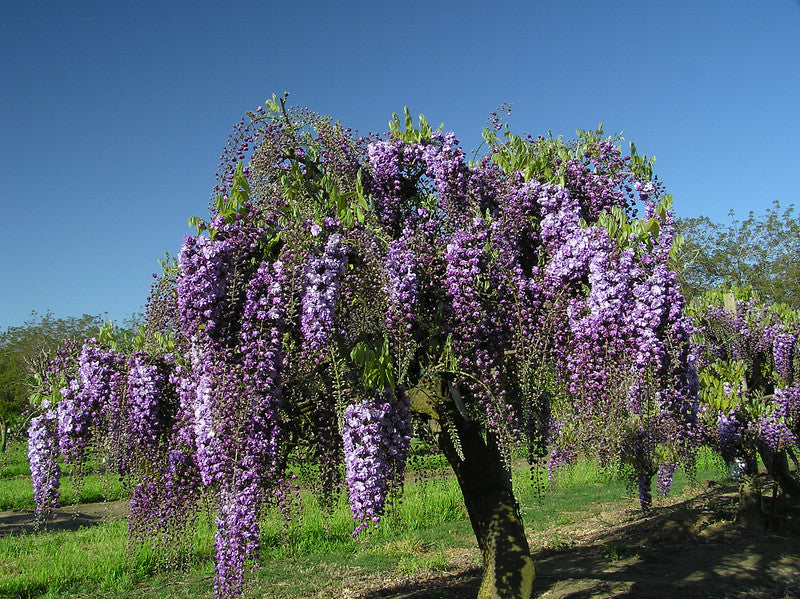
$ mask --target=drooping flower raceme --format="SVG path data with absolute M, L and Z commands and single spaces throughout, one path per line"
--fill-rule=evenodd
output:
M 282 263 L 271 264 L 261 263 L 246 287 L 238 345 L 233 355 L 238 356 L 237 363 L 225 363 L 208 348 L 198 350 L 194 359 L 195 367 L 202 370 L 195 392 L 194 417 L 198 464 L 205 484 L 219 486 L 215 570 L 215 594 L 222 598 L 241 592 L 244 563 L 248 560 L 257 562 L 259 551 L 259 518 L 263 504 L 265 489 L 280 472 L 276 461 L 280 426 L 279 410 L 281 401 L 282 337 L 285 324 L 285 306 Z
M 85 457 L 87 448 L 94 439 L 108 443 L 114 454 L 113 459 L 118 465 L 125 455 L 126 449 L 122 444 L 122 439 L 125 434 L 123 407 L 123 389 L 125 381 L 125 357 L 116 351 L 103 348 L 92 338 L 84 344 L 77 359 L 77 376 L 68 377 L 69 385 L 61 390 L 63 400 L 58 404 L 57 413 L 59 444 L 69 464 L 80 465 Z
M 165 387 L 168 383 L 168 376 L 154 363 L 149 363 L 149 357 L 143 352 L 136 352 L 129 358 L 127 378 L 127 405 L 128 449 L 131 461 L 138 459 L 153 461 L 157 458 L 158 443 L 162 433 L 163 421 L 162 407 L 166 402 L 164 397 Z
M 307 351 L 313 353 L 318 352 L 327 345 L 334 325 L 334 312 L 339 290 L 341 277 L 344 272 L 347 262 L 346 248 L 341 234 L 335 233 L 329 237 L 321 254 L 310 259 L 305 272 L 305 289 L 302 299 L 301 331 L 304 337 Z
M 383 289 L 387 299 L 387 310 L 385 318 L 386 329 L 393 335 L 398 351 L 409 337 L 412 328 L 416 320 L 416 306 L 418 299 L 418 282 L 415 270 L 416 257 L 404 237 L 391 242 L 386 258 L 385 267 L 387 281 Z
M 776 375 L 783 381 L 791 381 L 792 377 L 792 353 L 796 339 L 794 334 L 789 332 L 783 332 L 775 336 L 773 344 L 773 352 Z
M 60 478 L 61 471 L 57 459 L 60 453 L 56 437 L 56 412 L 47 405 L 42 414 L 31 419 L 28 431 L 28 454 L 37 516 L 42 517 L 46 515 L 54 508 L 58 506 Z
M 378 525 L 384 511 L 391 487 L 401 482 L 410 441 L 410 424 L 408 400 L 404 393 L 396 395 L 389 389 L 348 407 L 344 414 L 343 435 L 347 483 L 349 490 L 351 512 L 357 523 L 353 536 Z
M 225 311 L 224 302 L 228 275 L 233 266 L 232 244 L 225 239 L 207 237 L 200 235 L 196 237 L 186 237 L 178 257 L 180 273 L 177 283 L 177 304 L 182 333 L 189 338 L 199 336 L 216 338 L 223 334 Z
M 735 413 L 729 413 L 719 412 L 717 422 L 717 431 L 718 445 L 721 454 L 724 459 L 729 462 L 733 460 L 736 455 L 743 434 L 743 430 L 741 425 L 738 421 Z
M 85 443 L 88 434 L 91 415 L 90 411 L 82 409 L 77 394 L 80 388 L 79 379 L 75 376 L 66 376 L 66 385 L 59 390 L 62 399 L 58 403 L 56 407 L 57 415 L 57 434 L 59 446 L 67 464 L 78 465 L 84 461 Z

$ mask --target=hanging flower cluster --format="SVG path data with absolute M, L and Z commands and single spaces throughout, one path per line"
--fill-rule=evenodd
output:
M 384 291 L 387 296 L 387 308 L 385 320 L 386 328 L 398 337 L 397 341 L 401 341 L 408 333 L 416 320 L 416 306 L 418 299 L 418 282 L 415 267 L 416 258 L 407 241 L 407 236 L 392 241 L 386 256 L 385 269 L 387 281 L 384 287 Z
M 53 508 L 58 507 L 60 477 L 61 471 L 57 459 L 59 455 L 55 427 L 56 412 L 48 405 L 44 405 L 44 414 L 32 418 L 28 430 L 28 453 L 37 517 L 42 517 L 51 512 Z
M 357 535 L 371 526 L 377 527 L 385 508 L 391 488 L 402 478 L 410 445 L 410 416 L 408 402 L 404 395 L 398 397 L 389 389 L 357 404 L 348 405 L 344 413 L 343 436 L 347 482 L 349 490 L 351 511 L 357 524 L 353 534 Z
M 347 255 L 341 234 L 334 234 L 329 237 L 321 255 L 310 258 L 305 275 L 305 289 L 302 300 L 301 330 L 306 342 L 307 351 L 315 353 L 327 346 L 334 324 L 334 314 L 341 278 L 347 263 Z

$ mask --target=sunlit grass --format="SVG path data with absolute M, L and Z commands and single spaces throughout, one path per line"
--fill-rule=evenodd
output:
M 35 509 L 26 444 L 22 442 L 10 443 L 6 454 L 0 454 L 0 511 L 29 511 Z M 63 467 L 59 490 L 59 504 L 66 505 L 107 501 L 114 501 L 125 497 L 126 489 L 118 477 L 112 474 L 96 475 L 97 468 L 90 462 L 85 469 L 88 474 L 80 477 L 73 476 L 69 467 Z
M 323 510 L 312 494 L 302 490 L 302 511 L 287 522 L 275 509 L 264 517 L 262 528 L 262 558 L 260 568 L 249 573 L 245 597 L 292 597 L 313 595 L 320 592 L 336 594 L 344 574 L 356 572 L 412 575 L 420 571 L 439 572 L 449 569 L 448 552 L 456 549 L 473 551 L 477 557 L 476 545 L 455 478 L 439 473 L 426 477 L 420 473 L 407 484 L 401 498 L 375 531 L 352 538 L 353 523 L 344 491 L 330 512 Z M 146 545 L 130 552 L 125 521 L 108 522 L 73 532 L 41 532 L 29 535 L 0 537 L 0 597 L 76 597 L 207 598 L 212 597 L 213 559 L 213 512 L 201 512 L 193 535 L 181 551 L 181 570 L 165 569 L 163 556 Z M 618 472 L 584 460 L 557 475 L 553 484 L 540 493 L 532 483 L 527 467 L 514 472 L 514 486 L 527 529 L 548 532 L 556 541 L 559 527 L 574 524 L 601 504 L 625 501 L 635 508 L 636 498 Z M 0 481 L 0 493 L 6 492 L 11 503 L 22 504 L 18 494 L 30 493 L 30 478 L 16 477 Z M 724 478 L 724 467 L 710 454 L 700 456 L 698 467 L 699 478 Z M 108 482 L 88 480 L 82 494 L 99 493 Z M 692 481 L 679 472 L 674 484 L 677 493 Z
M 25 443 L 17 442 L 11 442 L 8 445 L 5 453 L 0 453 L 0 480 L 20 476 L 28 476 L 30 473 L 27 455 L 27 448 Z
M 458 486 L 452 478 L 438 477 L 426 484 L 410 484 L 376 530 L 355 539 L 346 493 L 342 493 L 332 512 L 322 510 L 313 494 L 302 491 L 302 509 L 287 522 L 277 510 L 267 513 L 262 524 L 262 567 L 250 574 L 254 584 L 286 587 L 286 563 L 323 564 L 333 573 L 339 568 L 362 567 L 366 569 L 415 571 L 423 568 L 440 569 L 444 567 L 444 555 L 439 547 L 453 538 L 446 530 L 454 522 L 467 531 L 468 525 Z M 145 546 L 130 552 L 125 521 L 109 522 L 71 532 L 41 532 L 29 535 L 0 537 L 0 597 L 130 596 L 132 592 L 145 597 L 211 596 L 213 569 L 213 513 L 200 513 L 193 539 L 183 556 L 184 569 L 174 572 L 165 572 L 151 547 Z M 8 503 L 33 507 L 29 478 L 0 481 L 8 493 Z M 303 581 L 293 576 L 290 587 L 312 588 L 318 581 Z M 407 549 L 420 543 L 429 549 L 414 557 Z M 102 486 L 102 481 L 91 482 L 91 477 L 82 491 L 89 494 L 95 484 Z M 444 527 L 437 540 L 435 530 Z M 423 530 L 424 536 L 414 535 Z
M 90 503 L 106 501 L 113 501 L 124 498 L 126 493 L 124 486 L 116 476 L 104 476 L 92 474 L 83 478 L 76 484 L 72 477 L 66 476 L 61 479 L 59 503 L 66 506 L 81 503 Z M 0 479 L 0 511 L 29 511 L 35 509 L 31 478 L 29 476 Z

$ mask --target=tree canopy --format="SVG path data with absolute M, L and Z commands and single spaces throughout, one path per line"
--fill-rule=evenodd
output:
M 800 253 L 800 223 L 792 205 L 783 210 L 777 201 L 760 216 L 751 211 L 746 219 L 739 221 L 731 211 L 729 224 L 716 223 L 707 217 L 677 219 L 676 228 L 684 240 L 677 262 L 683 291 L 689 299 L 719 287 L 751 287 L 764 303 L 781 303 L 800 310 L 800 264 L 796 258 Z
M 484 130 L 487 152 L 470 162 L 453 133 L 433 129 L 424 118 L 393 117 L 388 134 L 359 138 L 333 120 L 274 98 L 239 122 L 223 154 L 209 219 L 192 219 L 198 233 L 186 237 L 176 261 L 167 264 L 149 302 L 147 318 L 130 352 L 94 339 L 47 370 L 50 391 L 31 425 L 29 451 L 37 500 L 44 511 L 58 499 L 58 453 L 73 468 L 91 451 L 105 450 L 109 463 L 134 482 L 130 531 L 167 544 L 187 530 L 204 494 L 217 500 L 215 593 L 224 597 L 241 592 L 246 563 L 259 560 L 259 515 L 266 509 L 285 509 L 296 485 L 285 473 L 291 450 L 304 442 L 320 471 L 321 493 L 337 490 L 341 462 L 357 535 L 376 527 L 402 477 L 412 433 L 427 430 L 454 468 L 485 563 L 480 597 L 529 597 L 534 569 L 508 470 L 512 447 L 525 446 L 533 460 L 547 456 L 553 469 L 587 451 L 630 468 L 644 509 L 650 506 L 652 476 L 667 490 L 675 467 L 689 465 L 697 442 L 697 378 L 691 363 L 690 333 L 675 273 L 669 269 L 674 236 L 671 201 L 652 172 L 652 159 L 620 150 L 619 139 L 597 131 L 579 132 L 577 139 L 518 136 L 496 121 Z

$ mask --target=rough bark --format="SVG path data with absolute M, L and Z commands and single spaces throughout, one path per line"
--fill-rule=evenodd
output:
M 766 527 L 766 516 L 763 507 L 763 482 L 762 477 L 758 470 L 758 463 L 755 455 L 745 456 L 745 474 L 741 480 L 739 490 L 739 503 L 737 517 L 737 522 L 748 528 L 763 531 Z
M 766 449 L 761 450 L 761 456 L 767 470 L 789 499 L 794 502 L 800 502 L 800 482 L 791 474 L 786 451 L 782 450 L 777 452 Z
M 482 553 L 483 563 L 482 581 L 477 599 L 527 599 L 531 597 L 535 571 L 518 506 L 511 485 L 510 471 L 506 467 L 496 440 L 492 434 L 484 434 L 480 426 L 463 415 L 450 403 L 445 390 L 439 384 L 432 389 L 422 390 L 416 388 L 409 393 L 414 411 L 428 417 L 429 428 L 454 471 L 462 492 L 472 527 Z

